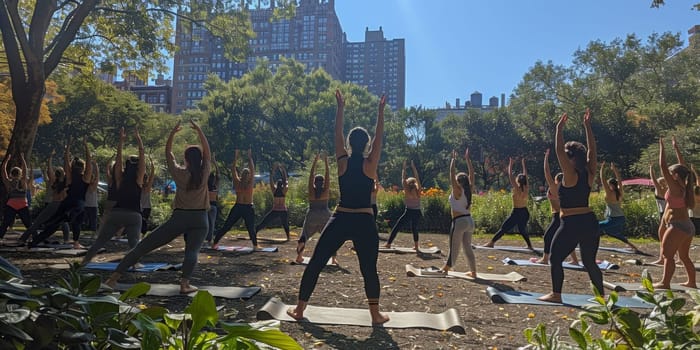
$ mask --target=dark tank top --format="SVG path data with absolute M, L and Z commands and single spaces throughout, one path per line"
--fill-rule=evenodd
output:
M 339 183 L 340 197 L 339 206 L 350 209 L 365 208 L 371 208 L 371 195 L 374 185 L 374 180 L 364 174 L 363 169 L 364 158 L 360 155 L 355 157 L 349 157 L 347 163 L 347 168 L 343 175 L 338 178 Z
M 114 191 L 116 192 L 115 197 L 115 208 L 120 208 L 138 212 L 141 213 L 141 200 L 142 188 L 138 186 L 135 180 L 129 180 L 123 179 L 117 190 L 115 187 Z
M 89 184 L 84 182 L 81 175 L 72 180 L 72 181 L 68 188 L 67 193 L 66 201 L 70 203 L 77 203 L 85 200 L 85 195 L 87 191 Z
M 117 195 L 117 190 L 116 181 L 113 176 L 107 188 L 107 200 L 114 201 L 116 201 Z
M 563 184 L 559 186 L 558 194 L 561 208 L 566 208 L 589 207 L 589 197 L 591 189 L 588 183 L 588 171 L 581 173 L 577 170 L 576 171 L 578 178 L 577 183 L 571 187 L 565 187 Z

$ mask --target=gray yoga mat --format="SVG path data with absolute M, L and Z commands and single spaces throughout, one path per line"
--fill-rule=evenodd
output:
M 441 273 L 438 268 L 434 267 L 428 268 L 424 268 L 416 267 L 410 264 L 405 265 L 406 273 L 408 277 L 446 278 L 458 278 L 470 280 L 476 280 L 464 272 L 449 271 L 448 274 Z M 482 280 L 511 282 L 526 281 L 527 278 L 516 272 L 511 272 L 507 274 L 481 273 L 477 271 L 477 277 Z
M 509 246 L 501 246 L 497 245 L 493 248 L 476 245 L 472 245 L 473 249 L 493 250 L 497 250 L 510 252 L 527 253 L 531 254 L 542 255 L 542 249 L 535 248 L 534 250 L 525 247 Z
M 632 259 L 628 260 L 625 260 L 624 264 L 643 266 L 663 267 L 663 264 L 654 264 L 638 259 Z M 700 271 L 700 264 L 696 263 L 694 265 L 696 271 Z M 684 268 L 684 267 L 681 263 L 680 265 L 677 261 L 676 268 Z
M 609 251 L 626 254 L 631 254 L 647 256 L 652 256 L 651 254 L 641 251 L 636 251 L 630 248 L 609 247 L 600 246 L 598 249 L 599 250 Z
M 53 253 L 61 255 L 76 256 L 83 256 L 87 253 L 88 249 L 84 249 L 67 249 L 51 250 L 52 252 Z M 100 248 L 97 252 L 97 253 L 101 253 L 106 251 L 106 249 L 104 248 Z
M 543 301 L 536 299 L 545 294 L 540 293 L 523 291 L 503 291 L 490 286 L 486 290 L 493 303 L 500 304 L 526 304 L 537 305 L 581 307 L 585 305 L 596 305 L 593 295 L 569 294 L 562 293 L 562 303 L 554 303 Z M 636 308 L 653 308 L 654 305 L 647 303 L 640 299 L 635 297 L 629 297 L 619 296 L 616 305 L 621 307 Z
M 386 312 L 390 320 L 378 327 L 391 328 L 420 328 L 454 332 L 465 335 L 465 329 L 461 319 L 455 309 L 451 308 L 442 313 L 434 314 L 419 312 Z M 321 307 L 308 305 L 305 311 L 303 322 L 308 322 L 316 324 L 373 326 L 368 309 L 356 309 L 332 307 Z M 257 320 L 263 320 L 276 319 L 281 321 L 298 322 L 285 312 L 295 306 L 284 304 L 279 298 L 271 298 L 257 313 Z
M 611 282 L 603 281 L 604 287 L 618 292 L 629 291 L 646 291 L 646 288 L 640 283 L 631 283 L 615 282 Z M 673 291 L 698 291 L 698 288 L 692 288 L 680 285 L 676 283 L 672 283 L 670 289 Z M 655 289 L 655 291 L 666 291 L 666 289 Z
M 528 266 L 549 267 L 550 265 L 546 264 L 542 264 L 536 263 L 530 260 L 522 259 L 514 259 L 506 258 L 502 260 L 505 264 L 509 265 L 524 266 Z M 619 266 L 615 264 L 605 260 L 597 262 L 598 267 L 602 270 L 615 270 L 619 269 Z M 567 262 L 563 262 L 561 267 L 574 270 L 585 271 L 585 266 L 581 265 L 572 264 Z
M 214 286 L 195 286 L 201 290 L 207 290 L 212 296 L 230 299 L 250 298 L 262 290 L 260 287 L 236 287 Z M 151 288 L 147 294 L 147 295 L 160 296 L 175 296 L 180 295 L 180 286 L 173 284 L 150 284 Z M 115 289 L 119 291 L 126 291 L 134 285 L 132 284 L 124 284 L 118 283 Z M 188 294 L 190 296 L 194 296 L 196 292 Z
M 395 247 L 387 248 L 380 246 L 378 250 L 382 253 L 389 253 L 408 254 L 406 253 L 417 254 L 416 250 L 411 247 Z M 434 246 L 427 248 L 419 248 L 418 251 L 419 253 L 428 254 L 433 254 L 440 253 L 440 249 Z
M 230 252 L 247 253 L 251 253 L 255 251 L 260 252 L 278 252 L 278 247 L 264 247 L 258 250 L 254 250 L 252 247 L 244 246 L 231 246 L 219 245 L 218 249 L 216 250 L 221 251 Z
M 278 244 L 287 242 L 291 240 L 289 240 L 285 238 L 273 238 L 257 237 L 258 242 L 274 243 Z M 247 236 L 236 236 L 235 239 L 242 240 L 249 240 L 251 239 Z

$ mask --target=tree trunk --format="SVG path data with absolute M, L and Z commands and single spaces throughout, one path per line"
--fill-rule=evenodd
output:
M 33 146 L 37 131 L 42 100 L 45 92 L 45 84 L 43 80 L 40 80 L 32 82 L 26 83 L 21 94 L 17 94 L 14 88 L 13 99 L 15 103 L 16 111 L 15 122 L 10 143 L 7 151 L 14 156 L 19 156 L 20 153 L 24 153 L 26 159 L 30 159 Z

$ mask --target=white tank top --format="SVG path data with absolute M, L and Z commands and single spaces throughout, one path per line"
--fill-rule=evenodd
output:
M 452 211 L 465 215 L 466 215 L 470 214 L 469 205 L 467 201 L 467 196 L 463 194 L 461 195 L 459 199 L 455 199 L 451 191 L 449 198 L 449 202 L 451 206 Z

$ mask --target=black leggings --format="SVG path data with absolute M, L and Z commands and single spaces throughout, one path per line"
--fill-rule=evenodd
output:
M 528 247 L 532 247 L 532 245 L 527 232 L 527 223 L 529 219 L 529 212 L 527 208 L 523 207 L 524 208 L 513 208 L 513 209 L 509 216 L 504 222 L 501 227 L 496 233 L 492 239 L 492 243 L 498 241 L 505 233 L 509 231 L 517 225 L 519 232 L 525 241 Z
M 214 233 L 214 244 L 217 244 L 225 233 L 227 233 L 240 218 L 243 218 L 250 238 L 255 247 L 257 244 L 257 238 L 254 223 L 255 219 L 254 206 L 251 204 L 242 204 L 236 203 L 230 211 L 228 216 L 222 227 Z
M 141 216 L 142 218 L 141 230 L 141 234 L 145 234 L 147 233 L 149 228 L 148 225 L 149 220 L 152 209 L 153 208 L 142 208 Z
M 275 219 L 279 218 L 281 225 L 284 229 L 284 230 L 288 237 L 290 232 L 288 218 L 288 210 L 273 210 L 268 212 L 259 224 L 255 228 L 256 234 L 262 229 L 268 226 Z
M 363 276 L 365 293 L 370 302 L 378 301 L 380 294 L 380 285 L 377 270 L 378 246 L 379 242 L 376 224 L 371 214 L 336 212 L 331 216 L 320 237 L 310 261 L 303 274 L 299 292 L 299 300 L 307 302 L 316 286 L 320 273 L 327 263 L 331 256 L 335 254 L 345 241 L 352 240 L 358 257 L 361 272 Z
M 548 226 L 544 235 L 544 253 L 548 255 L 551 251 L 551 246 L 553 238 L 556 232 L 560 225 L 560 215 L 558 212 L 552 214 L 552 220 Z
M 14 222 L 16 216 L 19 216 L 22 222 L 27 229 L 31 226 L 31 217 L 30 212 L 28 206 L 17 210 L 8 205 L 6 205 L 3 209 L 4 214 L 2 224 L 0 227 L 0 238 L 3 238 L 8 228 L 12 226 Z
M 84 201 L 80 201 L 76 203 L 62 202 L 56 212 L 44 225 L 44 229 L 32 242 L 29 246 L 34 247 L 48 238 L 53 235 L 62 223 L 67 222 L 70 224 L 73 234 L 73 240 L 78 243 L 79 239 L 84 215 Z
M 404 223 L 408 221 L 413 234 L 413 241 L 418 243 L 419 239 L 418 228 L 422 214 L 420 209 L 412 209 L 406 208 L 404 212 L 398 220 L 392 230 L 389 238 L 386 244 L 391 244 L 395 238 L 399 230 Z
M 579 244 L 581 259 L 584 266 L 592 282 L 601 295 L 604 295 L 602 274 L 596 262 L 596 256 L 599 245 L 600 237 L 598 222 L 593 212 L 584 214 L 566 216 L 561 218 L 561 223 L 552 240 L 550 260 L 552 285 L 553 292 L 561 294 L 564 277 L 562 263 Z

